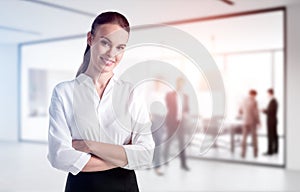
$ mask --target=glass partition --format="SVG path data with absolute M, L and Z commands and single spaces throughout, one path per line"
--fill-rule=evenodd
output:
M 226 117 L 222 129 L 223 129 L 210 149 L 204 154 L 200 152 L 200 147 L 204 145 L 203 133 L 198 133 L 189 148 L 189 153 L 191 157 L 210 159 L 227 160 L 231 161 L 264 164 L 279 166 L 284 166 L 285 142 L 285 126 L 284 111 L 285 107 L 284 90 L 285 83 L 284 78 L 284 11 L 282 10 L 229 17 L 196 22 L 192 22 L 174 25 L 176 27 L 189 33 L 198 39 L 209 51 L 213 57 L 221 73 L 225 87 L 226 97 Z M 254 158 L 251 135 L 248 135 L 246 157 L 241 157 L 242 143 L 243 138 L 242 133 L 242 121 L 240 128 L 232 132 L 227 124 L 236 126 L 235 122 L 239 117 L 239 108 L 247 96 L 250 89 L 255 89 L 258 93 L 256 97 L 260 114 L 261 126 L 257 129 L 258 141 L 258 156 Z M 266 115 L 261 112 L 267 107 L 269 100 L 267 93 L 268 88 L 273 88 L 279 106 L 277 116 L 278 120 L 277 129 L 279 137 L 279 153 L 272 155 L 263 155 L 267 150 L 268 135 L 267 130 Z M 201 119 L 206 116 L 200 112 L 199 117 Z M 203 90 L 199 89 L 199 94 L 203 93 Z M 186 70 L 183 65 L 181 70 Z M 212 135 L 212 140 L 215 136 L 216 135 Z

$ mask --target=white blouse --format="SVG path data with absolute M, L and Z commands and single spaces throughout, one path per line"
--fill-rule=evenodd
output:
M 120 145 L 124 147 L 127 156 L 128 164 L 123 168 L 130 169 L 137 169 L 151 166 L 154 148 L 155 146 L 151 132 L 151 123 L 147 109 L 138 92 L 134 90 L 131 84 L 113 77 L 109 82 L 100 100 L 92 79 L 85 74 L 81 74 L 74 80 L 58 84 L 54 89 L 49 110 L 50 115 L 50 119 L 48 137 L 49 146 L 48 159 L 53 167 L 65 171 L 70 172 L 75 175 L 80 172 L 89 160 L 92 155 L 76 150 L 72 147 L 72 140 L 77 139 L 81 139 Z

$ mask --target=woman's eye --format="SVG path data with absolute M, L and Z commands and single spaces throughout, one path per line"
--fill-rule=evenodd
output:
M 123 46 L 121 46 L 116 48 L 120 51 L 121 51 L 125 49 L 125 47 Z
M 106 46 L 110 46 L 110 43 L 104 40 L 100 41 L 101 43 L 101 45 Z

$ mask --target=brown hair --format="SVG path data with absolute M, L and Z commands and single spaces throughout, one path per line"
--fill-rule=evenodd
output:
M 249 92 L 249 95 L 254 96 L 258 95 L 257 94 L 257 91 L 253 89 L 252 88 Z
M 96 17 L 92 24 L 91 30 L 91 34 L 94 35 L 97 27 L 100 25 L 107 24 L 107 23 L 116 24 L 123 28 L 129 33 L 130 33 L 130 28 L 129 23 L 125 16 L 117 12 L 104 12 L 102 13 Z M 87 45 L 86 49 L 84 53 L 83 61 L 77 72 L 76 77 L 83 73 L 87 70 L 90 60 L 90 47 L 87 43 Z
M 266 91 L 271 95 L 274 95 L 274 90 L 271 88 Z

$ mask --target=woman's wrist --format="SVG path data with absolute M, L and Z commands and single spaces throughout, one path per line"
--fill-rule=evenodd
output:
M 94 142 L 92 141 L 86 141 L 86 144 L 88 148 L 88 153 L 93 154 L 94 152 Z

